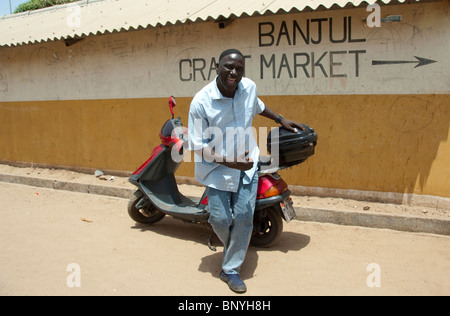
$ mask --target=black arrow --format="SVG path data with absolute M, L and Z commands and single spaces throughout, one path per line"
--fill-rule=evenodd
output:
M 420 57 L 414 56 L 417 60 L 418 61 L 386 61 L 374 60 L 372 61 L 372 65 L 381 65 L 398 64 L 413 63 L 417 63 L 417 64 L 414 68 L 425 65 L 433 63 L 438 61 L 436 61 Z

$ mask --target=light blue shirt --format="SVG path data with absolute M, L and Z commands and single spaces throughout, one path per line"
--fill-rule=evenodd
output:
M 260 152 L 253 134 L 252 127 L 253 118 L 265 110 L 265 105 L 257 96 L 256 84 L 250 79 L 243 77 L 236 90 L 234 98 L 228 98 L 223 96 L 217 86 L 216 79 L 207 85 L 195 95 L 190 106 L 188 127 L 189 143 L 189 150 L 195 150 L 202 149 L 208 146 L 212 147 L 217 153 L 225 157 L 235 157 L 249 149 L 249 156 L 254 162 L 253 168 L 245 172 L 244 184 L 249 184 L 256 171 Z M 241 171 L 221 165 L 213 161 L 207 161 L 195 153 L 195 174 L 197 181 L 206 186 L 225 191 L 237 192 L 239 185 Z

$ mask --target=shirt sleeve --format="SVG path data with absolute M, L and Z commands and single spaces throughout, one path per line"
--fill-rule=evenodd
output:
M 256 113 L 259 114 L 263 112 L 265 108 L 265 104 L 257 97 L 257 104 Z
M 202 109 L 201 105 L 194 99 L 191 104 L 189 114 L 188 129 L 189 143 L 189 149 L 194 151 L 205 148 L 207 146 L 207 142 L 204 137 L 203 132 L 207 129 L 208 125 L 208 121 L 207 121 Z

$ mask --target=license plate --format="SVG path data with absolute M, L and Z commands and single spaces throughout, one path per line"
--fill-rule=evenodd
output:
M 284 199 L 280 204 L 282 211 L 284 217 L 287 223 L 288 223 L 297 216 L 296 215 L 293 205 L 293 202 L 291 198 L 290 197 L 285 199 Z

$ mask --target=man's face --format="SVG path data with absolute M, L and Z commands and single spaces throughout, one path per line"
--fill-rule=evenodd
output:
M 216 67 L 218 76 L 217 83 L 219 89 L 224 96 L 229 97 L 233 97 L 238 85 L 242 78 L 244 73 L 245 64 L 245 60 L 241 55 L 237 54 L 230 54 L 223 57 L 219 62 Z

